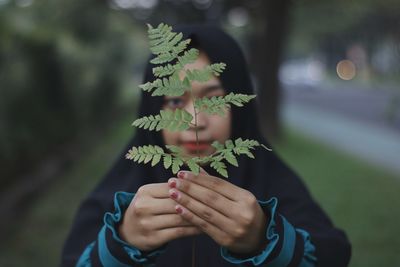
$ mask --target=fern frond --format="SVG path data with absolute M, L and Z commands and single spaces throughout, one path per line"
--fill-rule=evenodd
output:
M 235 105 L 235 106 L 242 107 L 244 103 L 247 103 L 252 99 L 256 97 L 256 95 L 239 94 L 231 93 L 224 97 L 224 99 L 227 103 Z
M 186 65 L 192 63 L 197 59 L 199 52 L 197 49 L 193 48 L 191 50 L 185 51 L 183 55 L 178 57 L 177 63 L 173 65 L 172 64 L 168 64 L 164 66 L 162 66 L 154 67 L 152 70 L 155 77 L 163 77 L 167 76 L 172 75 L 175 73 L 179 73 L 184 67 Z
M 197 49 L 193 48 L 191 50 L 185 51 L 183 55 L 178 57 L 177 63 L 173 65 L 172 64 L 168 64 L 163 66 L 154 67 L 152 70 L 155 77 L 159 77 L 159 78 L 167 76 L 172 75 L 175 73 L 179 73 L 184 67 L 186 65 L 192 63 L 197 59 L 199 52 Z
M 212 75 L 219 76 L 221 72 L 222 73 L 225 68 L 226 64 L 224 63 L 217 63 L 209 65 L 208 65 L 203 68 L 204 69 L 199 69 L 187 70 L 186 73 L 186 77 L 190 80 L 188 81 L 193 81 L 204 82 L 209 80 L 212 76 Z
M 160 147 L 156 145 L 144 145 L 146 146 L 133 147 L 129 150 L 125 157 L 128 159 L 132 160 L 135 162 L 142 163 L 147 163 L 151 161 L 151 165 L 154 166 L 160 161 L 162 157 L 165 153 L 163 149 Z
M 175 68 L 178 69 L 183 69 L 186 64 L 189 64 L 195 62 L 199 55 L 199 50 L 194 48 L 188 49 L 190 50 L 185 51 L 183 55 L 178 57 L 178 61 L 176 65 L 179 65 Z
M 192 172 L 196 175 L 198 175 L 200 171 L 200 167 L 198 163 L 198 158 L 192 158 L 188 160 L 187 159 L 186 164 Z
M 180 54 L 186 49 L 188 44 L 190 43 L 190 39 L 182 40 L 184 34 L 172 32 L 172 27 L 162 23 L 155 28 L 148 24 L 148 34 L 150 41 L 149 43 L 151 52 L 157 56 L 150 61 L 153 64 L 161 64 L 172 61 L 177 58 L 179 54 Z
M 172 156 L 169 154 L 165 154 L 163 160 L 163 165 L 165 169 L 168 169 L 172 164 Z
M 153 90 L 152 96 L 179 96 L 183 95 L 185 91 L 189 88 L 190 88 L 190 84 L 188 80 L 187 79 L 181 80 L 180 79 L 177 73 L 176 73 L 168 78 L 164 78 L 162 79 L 162 83 L 157 84 L 154 91 Z
M 155 115 L 145 116 L 141 118 L 135 120 L 132 125 L 139 128 L 147 129 L 151 131 L 154 130 L 159 131 L 162 129 L 167 129 L 171 131 L 182 131 L 188 129 L 193 118 L 191 114 L 185 110 L 179 109 L 173 110 L 175 111 L 169 110 L 161 110 L 159 114 Z
M 140 88 L 145 91 L 151 92 L 154 88 L 160 88 L 158 87 L 163 86 L 162 80 L 161 79 L 157 79 L 152 82 L 148 82 L 144 84 L 139 85 L 139 89 Z
M 163 149 L 156 145 L 143 145 L 145 146 L 132 147 L 126 155 L 126 159 L 133 160 L 134 162 L 141 163 L 145 164 L 151 161 L 151 166 L 155 166 L 157 164 L 163 159 L 163 165 L 165 169 L 171 168 L 173 173 L 176 174 L 185 162 L 181 157 L 177 155 L 173 155 L 165 153 Z M 191 162 L 190 165 L 192 168 L 196 168 L 197 164 L 195 162 Z
M 166 145 L 166 147 L 172 154 L 177 155 L 183 154 L 182 153 L 182 148 L 178 146 L 172 145 Z
M 172 171 L 175 175 L 179 170 L 180 168 L 184 163 L 184 162 L 181 158 L 175 157 L 172 160 Z
M 196 109 L 200 112 L 205 112 L 209 114 L 213 114 L 224 115 L 224 110 L 232 104 L 238 106 L 243 106 L 243 104 L 248 102 L 256 96 L 252 95 L 238 94 L 231 93 L 225 96 L 220 96 L 216 97 L 216 96 L 209 98 L 205 97 L 205 98 L 196 99 L 195 104 Z
M 150 49 L 152 53 L 157 55 L 162 53 L 169 52 L 173 50 L 174 46 L 176 46 L 178 42 L 180 42 L 183 36 L 182 32 L 178 34 L 174 32 L 170 32 L 158 40 L 156 41 L 160 44 L 154 46 L 150 46 Z
M 218 141 L 213 141 L 212 145 L 216 150 L 213 155 L 211 161 L 215 160 L 215 157 L 219 161 L 223 159 L 232 165 L 237 167 L 238 163 L 236 155 L 245 155 L 251 158 L 255 158 L 251 151 L 260 146 L 268 150 L 270 150 L 264 145 L 255 140 L 239 138 L 233 141 L 231 140 L 226 140 L 224 144 L 219 143 Z
M 148 82 L 138 86 L 143 90 L 148 92 L 152 92 L 152 96 L 179 96 L 183 95 L 186 90 L 190 88 L 190 83 L 187 78 L 181 80 L 176 72 L 174 72 L 173 75 L 168 78 L 157 79 L 152 82 Z M 161 76 L 165 76 L 167 72 L 173 71 L 168 68 L 159 67 L 158 66 L 156 72 Z
M 223 177 L 228 178 L 227 167 L 227 166 L 221 161 L 216 160 L 211 162 L 210 167 L 214 168 L 217 172 L 223 176 Z
M 185 66 L 196 61 L 199 55 L 199 50 L 192 48 L 187 50 L 190 39 L 183 40 L 183 33 L 174 33 L 169 25 L 161 23 L 155 28 L 148 24 L 148 33 L 150 49 L 155 56 L 149 63 L 159 65 L 152 69 L 155 80 L 138 86 L 153 96 L 180 96 L 191 89 L 191 82 L 206 82 L 214 76 L 219 76 L 226 67 L 225 63 L 217 63 L 206 66 L 202 69 L 186 70 Z M 208 164 L 224 177 L 228 177 L 227 168 L 227 163 L 238 167 L 238 156 L 243 155 L 253 158 L 252 150 L 259 146 L 269 149 L 255 140 L 237 138 L 235 141 L 228 140 L 223 144 L 216 142 L 212 144 L 216 150 L 213 154 L 203 157 L 195 157 L 191 158 L 184 154 L 182 148 L 178 146 L 166 145 L 166 151 L 157 145 L 147 145 L 131 148 L 125 157 L 138 163 L 149 163 L 153 166 L 161 162 L 165 169 L 171 169 L 175 175 L 184 164 L 196 175 L 200 172 L 200 165 Z M 166 129 L 172 131 L 183 131 L 189 128 L 194 117 L 185 110 L 177 109 L 175 110 L 161 110 L 159 114 L 142 117 L 133 122 L 133 126 L 149 130 L 157 130 Z M 224 115 L 224 111 L 233 105 L 240 107 L 256 96 L 231 93 L 225 96 L 195 99 L 195 112 L 205 112 L 209 114 L 215 114 Z M 183 80 L 179 74 L 184 74 Z
M 155 77 L 162 77 L 172 75 L 176 70 L 175 65 L 168 64 L 165 66 L 161 66 L 153 68 L 152 70 Z

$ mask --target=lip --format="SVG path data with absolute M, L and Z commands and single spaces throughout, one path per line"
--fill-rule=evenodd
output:
M 200 141 L 198 143 L 195 141 L 190 141 L 188 142 L 182 142 L 181 144 L 186 150 L 191 151 L 203 151 L 208 149 L 211 147 L 211 143 L 210 142 Z

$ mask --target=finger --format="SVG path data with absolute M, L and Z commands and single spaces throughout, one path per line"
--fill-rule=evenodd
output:
M 175 189 L 171 189 L 170 192 L 171 197 L 178 203 L 205 221 L 213 225 L 221 230 L 232 227 L 232 220 L 228 218 L 224 215 L 210 207 L 205 205 L 193 198 L 183 192 L 179 191 Z
M 159 231 L 158 230 L 155 238 L 161 243 L 166 243 L 175 239 L 181 238 L 184 237 L 198 235 L 202 233 L 202 232 L 198 227 L 190 226 L 186 226 L 182 227 L 179 227 L 163 229 Z
M 200 165 L 200 173 L 202 173 L 206 175 L 210 175 L 203 169 Z
M 190 222 L 198 228 L 208 235 L 219 244 L 223 244 L 225 239 L 225 241 L 229 239 L 229 236 L 223 231 L 212 224 L 201 218 L 192 212 L 191 210 L 187 209 L 181 205 L 178 204 L 176 207 L 176 212 L 181 215 L 184 219 Z
M 166 183 L 154 183 L 150 184 L 146 184 L 140 187 L 137 192 L 136 194 L 150 195 L 151 196 L 155 198 L 168 198 L 169 196 L 168 192 L 169 188 L 168 184 Z
M 216 210 L 221 213 L 230 218 L 236 216 L 232 214 L 234 207 L 235 202 L 218 193 L 203 186 L 197 184 L 189 180 L 170 178 L 168 184 L 172 187 L 174 187 L 180 191 L 185 193 L 191 197 L 199 201 L 204 204 L 204 205 Z M 171 197 L 171 189 L 169 192 Z
M 243 192 L 243 189 L 223 179 L 203 173 L 200 173 L 197 175 L 189 171 L 178 171 L 178 178 L 189 180 L 197 184 L 208 188 L 214 191 L 219 193 L 229 199 L 235 201 L 239 200 Z
M 153 216 L 149 221 L 145 221 L 147 227 L 154 230 L 159 230 L 163 229 L 180 227 L 189 226 L 193 226 L 193 224 L 187 221 L 181 216 L 177 214 L 176 215 L 175 206 L 174 209 L 175 213 L 173 214 L 166 214 Z
M 176 202 L 171 199 L 170 198 L 168 194 L 168 198 L 161 199 L 157 198 L 147 197 L 142 197 L 140 196 L 133 200 L 133 210 L 136 215 L 157 215 L 170 214 L 174 214 L 176 213 L 175 208 Z

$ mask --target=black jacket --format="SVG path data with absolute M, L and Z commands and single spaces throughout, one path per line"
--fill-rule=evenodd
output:
M 325 267 L 346 267 L 350 258 L 350 245 L 344 233 L 333 226 L 330 220 L 312 198 L 300 178 L 287 167 L 274 153 L 259 149 L 255 153 L 256 159 L 239 158 L 239 167 L 228 167 L 229 181 L 252 192 L 260 200 L 267 200 L 275 196 L 278 200 L 278 213 L 282 215 L 296 228 L 301 228 L 308 232 L 316 249 L 317 265 Z M 101 182 L 80 206 L 62 253 L 62 266 L 74 266 L 85 248 L 96 239 L 98 233 L 103 224 L 103 217 L 105 212 L 113 210 L 113 196 L 116 191 L 123 191 L 134 192 L 144 183 L 165 182 L 174 175 L 160 166 L 151 167 L 147 165 L 139 165 L 124 159 L 124 155 L 132 145 L 154 144 L 163 145 L 163 141 L 159 132 L 150 132 L 138 129 L 135 136 L 129 143 L 122 153 L 114 166 Z M 231 92 L 251 94 L 253 90 L 243 55 L 237 43 L 229 36 L 220 30 L 210 26 L 188 26 L 175 29 L 184 33 L 185 37 L 191 38 L 193 46 L 202 50 L 206 53 L 212 62 L 227 62 L 227 68 L 220 78 L 227 93 Z M 255 103 L 253 102 L 240 109 L 232 107 L 232 139 L 240 137 L 256 139 L 265 144 L 267 143 L 260 134 Z M 184 238 L 169 243 L 166 247 L 166 251 L 156 259 L 156 266 L 191 266 L 192 238 Z M 220 257 L 219 246 L 206 236 L 196 237 L 196 266 L 234 266 Z M 162 101 L 161 97 L 150 97 L 147 93 L 143 93 L 141 105 L 139 109 L 139 116 L 155 114 L 160 110 Z M 304 249 L 300 243 L 296 243 L 295 253 L 289 266 L 298 266 Z M 150 81 L 154 78 L 151 73 L 152 65 L 148 64 L 145 74 L 144 81 Z M 212 174 L 216 174 L 211 169 L 207 169 Z

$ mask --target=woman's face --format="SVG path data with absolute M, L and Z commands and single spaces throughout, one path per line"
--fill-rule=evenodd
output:
M 184 154 L 188 156 L 197 156 L 197 150 L 200 156 L 206 156 L 212 154 L 215 150 L 211 145 L 212 142 L 218 140 L 221 144 L 230 138 L 231 130 L 231 111 L 226 108 L 224 116 L 214 115 L 209 115 L 203 112 L 197 114 L 197 127 L 193 126 L 184 131 L 173 132 L 163 129 L 162 134 L 165 144 L 180 146 L 183 150 Z M 196 98 L 219 96 L 225 95 L 225 92 L 219 79 L 215 77 L 204 83 L 194 82 L 192 84 L 192 89 L 193 97 Z M 185 94 L 179 97 L 172 97 L 166 96 L 164 99 L 163 109 L 184 109 L 193 115 L 193 119 L 192 123 L 195 124 L 194 107 L 190 92 L 185 92 Z M 186 65 L 184 69 L 201 69 L 210 63 L 208 58 L 205 54 L 201 52 L 198 59 L 194 63 Z M 196 128 L 199 142 L 197 146 L 196 139 Z

